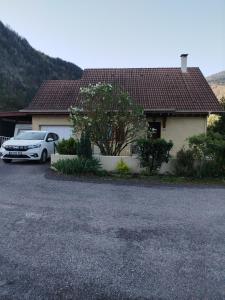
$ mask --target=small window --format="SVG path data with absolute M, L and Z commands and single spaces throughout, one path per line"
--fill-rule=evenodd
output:
M 53 133 L 49 133 L 47 136 L 46 141 L 48 141 L 50 139 L 54 140 L 54 136 Z
M 54 141 L 55 141 L 59 140 L 59 136 L 57 134 L 53 133 L 53 135 Z
M 160 138 L 161 136 L 161 122 L 149 122 L 149 129 L 152 133 L 152 137 L 155 139 Z

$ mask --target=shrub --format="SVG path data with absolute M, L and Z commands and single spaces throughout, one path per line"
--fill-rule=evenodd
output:
M 193 151 L 189 149 L 188 150 L 182 149 L 181 150 L 177 152 L 177 155 L 175 165 L 175 171 L 176 175 L 181 176 L 193 176 L 195 172 L 194 167 L 194 161 L 195 163 L 194 155 Z
M 207 134 L 202 134 L 193 136 L 188 139 L 190 150 L 185 150 L 183 149 L 178 152 L 175 167 L 176 174 L 181 176 L 206 177 L 211 177 L 224 176 L 225 172 L 225 141 L 222 135 L 211 131 Z
M 81 136 L 80 140 L 78 144 L 78 156 L 83 157 L 89 159 L 93 158 L 92 157 L 92 150 L 91 143 L 88 132 L 87 131 L 83 131 L 81 134 Z
M 220 116 L 216 116 L 218 117 L 214 118 L 214 123 L 213 121 L 210 125 L 209 123 L 209 128 L 212 132 L 216 133 L 220 133 L 221 135 L 225 136 L 225 115 L 223 114 Z M 225 110 L 225 97 L 223 96 L 220 100 L 221 105 L 224 110 Z
M 201 178 L 208 177 L 219 177 L 224 175 L 224 172 L 220 169 L 222 168 L 218 168 L 218 164 L 214 161 L 209 161 L 205 160 L 207 161 L 202 161 L 197 165 L 196 172 L 196 176 Z
M 76 155 L 77 153 L 77 141 L 73 138 L 66 139 L 64 139 L 58 142 L 58 144 L 56 146 L 57 151 L 59 154 L 66 155 Z
M 117 164 L 116 167 L 116 171 L 120 174 L 126 174 L 130 172 L 130 170 L 127 164 L 121 159 Z
M 60 172 L 67 175 L 75 175 L 90 174 L 97 175 L 101 173 L 101 166 L 100 161 L 94 158 L 88 159 L 83 158 L 79 157 L 81 158 L 70 159 L 60 160 L 53 164 L 53 168 L 54 167 Z
M 167 142 L 163 139 L 154 139 L 150 138 L 148 139 L 139 139 L 137 142 L 137 149 L 141 164 L 142 167 L 146 167 L 148 172 L 151 173 L 155 172 L 156 170 L 160 168 L 163 162 L 168 162 L 170 156 L 169 153 L 173 145 L 172 141 Z
M 199 172 L 200 176 L 204 176 L 204 172 L 202 172 L 210 167 L 206 167 L 206 163 L 207 164 L 212 166 L 212 170 L 214 170 L 214 176 L 223 175 L 225 174 L 225 140 L 223 136 L 217 133 L 210 132 L 209 134 L 203 134 L 195 136 L 189 138 L 189 145 L 192 150 L 193 150 L 195 157 L 195 159 L 199 160 L 201 162 L 199 168 L 200 168 Z

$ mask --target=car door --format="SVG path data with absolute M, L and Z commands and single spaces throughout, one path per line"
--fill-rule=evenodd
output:
M 48 153 L 49 156 L 55 152 L 55 143 L 54 134 L 52 133 L 48 133 L 47 137 L 46 138 L 46 145 Z

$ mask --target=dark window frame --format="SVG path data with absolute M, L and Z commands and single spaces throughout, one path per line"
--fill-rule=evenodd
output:
M 149 121 L 148 123 L 148 127 L 149 131 L 151 129 L 156 129 L 156 131 L 157 132 L 153 133 L 152 138 L 154 139 L 161 138 L 161 127 L 162 129 L 161 121 Z

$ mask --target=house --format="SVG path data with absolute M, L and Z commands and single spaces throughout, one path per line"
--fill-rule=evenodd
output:
M 174 154 L 186 143 L 186 139 L 195 134 L 205 133 L 207 128 L 207 118 L 210 113 L 222 113 L 223 110 L 199 68 L 195 67 L 187 67 L 187 54 L 181 54 L 181 68 L 129 68 L 107 69 L 88 69 L 84 70 L 81 80 L 52 80 L 43 82 L 39 90 L 28 108 L 22 111 L 32 114 L 32 124 L 33 130 L 53 130 L 58 133 L 61 137 L 67 138 L 72 135 L 72 129 L 69 117 L 69 110 L 70 106 L 75 106 L 78 102 L 80 88 L 100 82 L 115 84 L 119 85 L 123 90 L 127 91 L 134 100 L 143 107 L 150 126 L 156 129 L 156 136 L 173 141 L 174 145 L 171 153 Z

